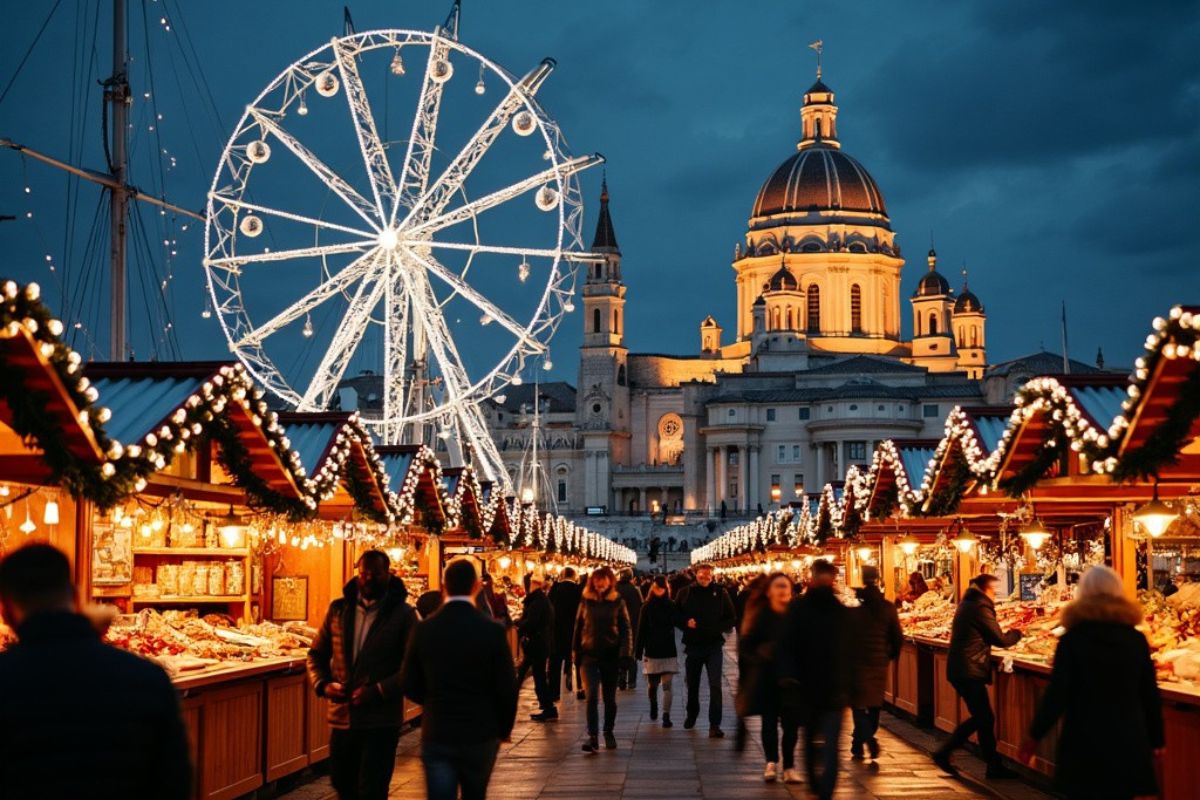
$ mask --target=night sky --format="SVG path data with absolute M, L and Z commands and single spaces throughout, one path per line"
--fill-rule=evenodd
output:
M 813 39 L 825 40 L 824 81 L 836 91 L 842 147 L 869 168 L 882 190 L 905 257 L 904 297 L 920 279 L 932 230 L 944 273 L 957 289 L 963 264 L 988 313 L 988 356 L 994 362 L 1060 346 L 1060 306 L 1066 300 L 1071 356 L 1090 363 L 1101 346 L 1109 366 L 1131 364 L 1154 317 L 1179 302 L 1200 302 L 1200 55 L 1200 2 L 807 3 L 803 2 L 465 2 L 460 39 L 520 75 L 548 54 L 559 64 L 538 99 L 563 128 L 575 153 L 603 152 L 628 291 L 627 343 L 634 352 L 696 353 L 699 321 L 712 312 L 729 333 L 735 322 L 732 258 L 760 184 L 795 148 L 802 94 L 814 78 Z M 230 127 L 253 96 L 288 63 L 342 31 L 341 2 L 130 1 L 134 136 L 133 183 L 199 210 Z M 87 183 L 75 188 L 53 169 L 0 150 L 0 213 L 18 217 L 0 224 L 0 274 L 40 282 L 53 308 L 85 323 L 75 342 L 84 353 L 103 355 L 106 347 L 105 251 L 87 246 L 100 193 Z M 109 73 L 110 4 L 102 3 L 93 53 L 96 0 L 61 5 L 0 107 L 0 135 L 102 171 L 98 80 Z M 147 208 L 130 309 L 137 357 L 227 358 L 215 319 L 203 320 L 202 224 L 166 218 Z M 444 18 L 449 3 L 357 1 L 350 5 L 357 30 L 387 27 L 429 29 Z M 1 92 L 54 3 L 41 0 L 8 6 L 0 39 Z M 574 383 L 582 314 L 575 314 L 554 339 L 555 376 Z M 591 240 L 601 176 L 595 169 L 583 176 Z M 165 301 L 156 299 L 157 280 L 170 272 Z M 910 307 L 903 302 L 904 336 L 911 335 Z M 173 341 L 157 330 L 170 320 Z

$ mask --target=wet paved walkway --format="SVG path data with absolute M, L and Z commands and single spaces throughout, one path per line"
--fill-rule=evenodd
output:
M 539 725 L 528 720 L 533 700 L 531 681 L 526 681 L 512 742 L 503 744 L 487 795 L 494 800 L 561 800 L 599 797 L 605 800 L 661 800 L 665 798 L 701 798 L 705 800 L 810 798 L 804 785 L 765 784 L 761 776 L 765 761 L 757 736 L 757 720 L 751 720 L 751 736 L 744 753 L 734 753 L 731 689 L 736 679 L 736 665 L 728 655 L 725 664 L 726 739 L 707 738 L 707 689 L 702 689 L 702 717 L 694 730 L 683 730 L 683 674 L 677 676 L 673 711 L 674 729 L 666 730 L 650 719 L 644 679 L 640 677 L 637 691 L 618 692 L 617 749 L 588 756 L 579 750 L 585 734 L 584 703 L 564 694 L 559 721 Z M 879 736 L 883 751 L 877 763 L 849 761 L 849 717 L 843 733 L 843 759 L 836 798 L 941 800 L 992 797 L 1032 800 L 1049 797 L 1017 781 L 1003 781 L 999 795 L 973 781 L 948 778 L 932 765 L 927 754 L 882 727 Z M 402 737 L 390 797 L 399 800 L 422 800 L 425 796 L 423 774 L 418 754 L 419 732 L 414 731 Z M 283 795 L 286 800 L 325 800 L 335 797 L 326 776 Z M 961 753 L 955 760 L 966 772 L 982 775 L 983 764 Z M 883 725 L 909 735 L 916 730 L 884 714 Z M 804 769 L 798 752 L 797 766 Z

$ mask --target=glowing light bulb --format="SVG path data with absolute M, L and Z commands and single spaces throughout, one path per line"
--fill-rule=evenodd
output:
M 572 300 L 568 299 L 563 305 L 563 309 L 566 313 L 570 313 L 575 310 L 575 306 Z
M 390 70 L 394 75 L 403 76 L 406 72 L 403 60 L 401 55 L 400 48 L 396 48 L 393 58 L 390 64 Z
M 306 315 L 305 322 L 302 331 L 302 335 L 306 338 L 311 338 L 314 333 L 313 325 L 310 316 Z
M 306 116 L 309 112 L 309 110 L 306 101 L 305 95 L 303 93 L 300 95 L 299 104 L 297 110 L 297 114 L 301 116 Z
M 212 311 L 206 306 L 202 311 L 201 315 L 203 319 L 209 319 L 212 315 Z
M 527 280 L 530 274 L 530 266 L 524 258 L 518 267 L 518 278 L 523 283 Z

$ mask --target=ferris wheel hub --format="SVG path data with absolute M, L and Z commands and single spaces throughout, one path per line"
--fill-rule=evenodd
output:
M 378 235 L 378 245 L 383 249 L 389 251 L 395 250 L 399 243 L 400 239 L 398 232 L 394 227 L 387 227 Z

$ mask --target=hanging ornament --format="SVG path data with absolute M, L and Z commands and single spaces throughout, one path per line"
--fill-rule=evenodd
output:
M 403 76 L 406 71 L 399 47 L 397 47 L 390 65 L 390 70 L 394 76 Z
M 490 324 L 493 320 L 490 314 L 485 312 L 480 318 L 480 322 L 481 326 L 486 326 Z
M 570 313 L 575 310 L 575 306 L 572 300 L 569 297 L 563 305 L 563 309 L 566 313 Z
M 324 71 L 318 75 L 315 82 L 317 92 L 323 97 L 331 97 L 336 94 L 339 88 L 339 83 L 338 78 L 328 71 Z
M 260 218 L 253 215 L 244 216 L 239 224 L 239 230 L 246 236 L 250 238 L 254 238 L 260 235 L 263 230 L 263 224 Z
M 297 110 L 297 114 L 301 116 L 306 116 L 309 111 L 306 101 L 305 93 L 301 92 L 299 99 L 299 104 Z
M 523 283 L 527 280 L 530 274 L 530 266 L 526 260 L 522 258 L 522 262 L 518 265 L 518 279 Z
M 60 520 L 59 506 L 56 500 L 50 498 L 46 503 L 44 508 L 43 519 L 44 524 L 51 525 L 57 525 Z
M 484 79 L 484 67 L 481 62 L 480 69 L 479 78 L 474 90 L 477 95 L 481 95 L 485 94 L 486 90 Z
M 443 59 L 437 61 L 431 66 L 430 77 L 434 83 L 443 84 L 450 80 L 453 74 L 453 65 L 447 60 Z
M 512 124 L 513 129 L 519 136 L 529 136 L 536 130 L 536 121 L 533 115 L 527 111 L 522 111 L 514 116 Z
M 535 197 L 536 206 L 541 210 L 545 212 L 551 211 L 557 206 L 559 196 L 557 191 L 553 188 L 547 185 L 540 188 Z
M 266 162 L 269 158 L 271 154 L 270 146 L 264 140 L 257 140 L 252 142 L 248 145 L 246 151 L 247 157 L 253 164 L 261 164 Z
M 306 338 L 310 338 L 314 335 L 314 330 L 310 315 L 306 314 L 305 322 L 302 331 L 302 335 Z
M 28 499 L 26 499 L 25 504 L 26 517 L 19 527 L 19 529 L 27 536 L 31 534 L 37 527 L 31 518 Z

